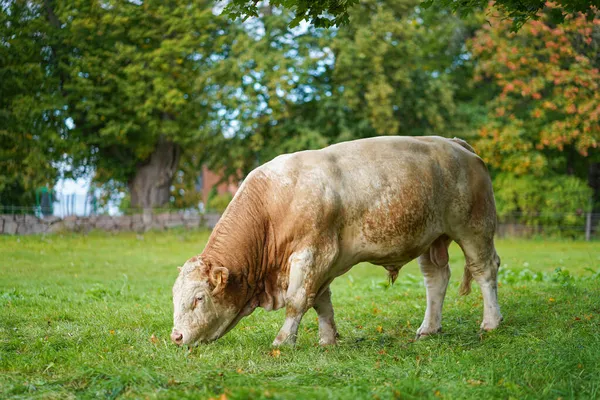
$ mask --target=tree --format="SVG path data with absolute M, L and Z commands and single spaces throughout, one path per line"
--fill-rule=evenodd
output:
M 333 0 L 321 1 L 299 0 L 273 0 L 269 3 L 274 6 L 280 6 L 294 11 L 296 17 L 290 21 L 290 26 L 296 26 L 303 20 L 308 20 L 317 27 L 328 27 L 346 25 L 353 19 L 349 12 L 361 2 L 357 0 Z M 537 14 L 546 4 L 546 0 L 496 0 L 494 4 L 508 17 L 513 20 L 513 28 L 518 29 L 523 23 L 532 18 L 537 18 Z M 572 0 L 557 0 L 556 3 L 561 7 L 554 9 L 553 17 L 556 22 L 562 22 L 567 16 L 585 12 L 592 19 L 598 4 L 594 1 Z M 424 8 L 435 6 L 450 9 L 462 15 L 470 14 L 484 9 L 489 5 L 489 0 L 472 0 L 466 1 L 444 0 L 425 0 L 420 4 Z M 225 13 L 234 18 L 246 18 L 258 15 L 257 1 L 241 0 L 232 0 L 225 9 Z
M 213 14 L 211 1 L 169 1 L 148 0 L 143 2 L 90 2 L 81 0 L 51 2 L 47 8 L 49 20 L 55 20 L 62 33 L 61 43 L 53 50 L 67 60 L 63 64 L 62 76 L 68 116 L 73 123 L 67 137 L 71 147 L 69 162 L 81 171 L 93 171 L 95 183 L 112 188 L 129 188 L 132 207 L 161 207 L 170 201 L 172 181 L 177 170 L 182 152 L 189 146 L 200 141 L 217 107 L 214 103 L 215 89 L 214 75 L 230 48 L 230 24 Z
M 351 10 L 353 24 L 339 31 L 331 44 L 335 60 L 332 81 L 332 97 L 338 97 L 347 111 L 357 122 L 348 126 L 340 139 L 349 139 L 377 135 L 424 135 L 429 134 L 448 135 L 454 133 L 454 120 L 459 116 L 454 96 L 457 88 L 453 74 L 461 67 L 465 41 L 472 31 L 466 24 L 443 9 L 432 8 L 425 11 L 417 6 L 419 1 L 407 0 L 382 1 L 370 0 Z
M 339 30 L 318 30 L 311 26 L 294 30 L 289 28 L 289 16 L 269 13 L 254 21 L 265 34 L 246 36 L 245 40 L 235 40 L 246 52 L 231 57 L 226 63 L 244 59 L 244 68 L 236 80 L 244 82 L 241 86 L 231 83 L 230 89 L 222 88 L 219 92 L 229 111 L 231 131 L 237 133 L 227 140 L 218 142 L 220 148 L 212 153 L 218 166 L 230 167 L 229 172 L 249 170 L 281 153 L 321 147 L 341 141 L 383 134 L 394 135 L 454 134 L 455 122 L 460 115 L 455 103 L 454 94 L 458 86 L 455 78 L 466 79 L 467 75 L 454 74 L 463 68 L 464 42 L 478 24 L 474 21 L 467 24 L 442 9 L 420 10 L 416 0 L 389 0 L 383 4 L 369 0 L 352 10 L 354 24 Z M 215 137 L 221 137 L 221 132 L 215 131 Z
M 6 206 L 18 206 L 31 207 L 35 202 L 35 190 L 42 186 L 53 186 L 59 174 L 58 165 L 62 159 L 65 147 L 62 137 L 65 131 L 64 119 L 60 105 L 62 100 L 59 91 L 58 81 L 54 75 L 53 62 L 53 55 L 50 49 L 55 43 L 52 28 L 47 21 L 41 5 L 34 2 L 15 1 L 1 4 L 0 21 L 0 204 Z
M 576 17 L 581 14 L 586 14 L 588 20 L 592 20 L 594 17 L 600 4 L 596 1 L 576 0 L 556 0 L 552 2 L 545 0 L 495 0 L 493 3 L 497 10 L 502 12 L 503 17 L 507 17 L 512 20 L 511 31 L 517 31 L 526 22 L 531 19 L 538 20 L 540 12 L 549 5 L 552 7 L 552 11 L 546 14 L 546 18 L 551 20 L 556 24 L 561 24 L 568 18 Z M 454 11 L 463 15 L 472 13 L 473 11 L 485 9 L 489 6 L 491 0 L 473 0 L 465 1 L 443 0 L 424 0 L 423 5 L 427 7 L 436 4 L 441 6 L 448 7 Z
M 532 176 L 550 180 L 559 175 L 569 175 L 581 179 L 589 178 L 589 183 L 596 192 L 596 201 L 600 200 L 600 183 L 592 178 L 600 163 L 600 59 L 600 21 L 599 16 L 589 22 L 584 15 L 569 16 L 562 25 L 555 25 L 550 18 L 555 7 L 550 4 L 537 20 L 529 21 L 517 34 L 510 32 L 510 22 L 500 18 L 493 18 L 490 25 L 484 25 L 470 45 L 478 64 L 476 77 L 481 86 L 492 85 L 495 94 L 489 103 L 490 112 L 480 131 L 480 139 L 475 145 L 495 172 L 503 172 L 516 176 Z M 580 204 L 579 208 L 587 208 L 587 204 Z
M 216 78 L 218 88 L 215 100 L 220 109 L 212 125 L 210 138 L 204 141 L 204 158 L 214 170 L 223 170 L 226 176 L 242 177 L 252 169 L 274 157 L 281 152 L 320 147 L 328 144 L 321 133 L 304 124 L 306 120 L 300 111 L 307 111 L 306 104 L 314 104 L 322 93 L 320 79 L 323 70 L 322 65 L 327 56 L 322 49 L 322 35 L 329 35 L 312 27 L 305 29 L 289 29 L 289 15 L 271 7 L 263 7 L 260 18 L 249 22 L 231 39 L 233 43 L 229 57 L 222 62 L 220 70 L 232 72 L 227 75 Z

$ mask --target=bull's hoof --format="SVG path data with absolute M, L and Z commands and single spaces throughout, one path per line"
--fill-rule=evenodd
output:
M 441 327 L 437 328 L 428 328 L 420 327 L 417 331 L 415 340 L 416 339 L 417 340 L 421 338 L 436 334 L 441 333 L 442 329 Z
M 341 338 L 339 334 L 335 329 L 331 330 L 327 329 L 328 330 L 320 330 L 319 335 L 319 345 L 324 346 L 332 346 L 337 344 L 337 339 Z
M 503 320 L 503 319 L 502 315 L 498 318 L 491 319 L 487 320 L 484 319 L 484 320 L 479 328 L 483 331 L 491 331 L 497 328 Z
M 320 338 L 319 343 L 320 346 L 335 346 L 337 343 L 335 335 L 334 337 L 322 338 Z
M 296 337 L 292 335 L 283 335 L 280 333 L 275 339 L 272 344 L 273 347 L 286 347 L 284 346 L 294 347 L 296 343 Z

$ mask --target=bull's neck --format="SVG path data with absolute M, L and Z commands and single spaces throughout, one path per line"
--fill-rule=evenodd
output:
M 259 202 L 246 191 L 242 189 L 231 203 L 215 227 L 202 254 L 202 258 L 212 263 L 218 264 L 229 269 L 230 277 L 234 279 L 237 284 L 238 296 L 237 300 L 241 303 L 248 302 L 262 290 L 264 278 L 269 269 L 267 253 L 270 227 L 264 211 L 261 207 Z

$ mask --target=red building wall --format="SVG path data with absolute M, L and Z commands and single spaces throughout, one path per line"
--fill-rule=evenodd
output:
M 206 205 L 208 200 L 209 195 L 213 187 L 217 186 L 217 194 L 221 195 L 229 192 L 233 195 L 235 194 L 239 187 L 238 183 L 235 179 L 231 178 L 229 182 L 219 183 L 222 178 L 222 175 L 210 170 L 205 166 L 203 166 L 202 171 L 202 177 L 203 175 L 202 184 L 202 196 L 204 204 Z

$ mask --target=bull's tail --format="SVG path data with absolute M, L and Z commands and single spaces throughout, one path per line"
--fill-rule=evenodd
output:
M 473 276 L 467 264 L 465 264 L 463 279 L 459 288 L 459 295 L 468 295 L 471 291 L 471 285 L 473 278 Z M 496 274 L 500 266 L 501 262 L 500 258 L 494 248 L 493 261 L 493 268 L 495 268 Z
M 456 138 L 449 139 L 452 141 L 459 144 L 460 145 L 464 148 L 473 153 L 476 154 L 475 151 L 472 146 L 469 145 L 465 140 L 458 138 L 454 137 Z
M 473 277 L 467 265 L 465 265 L 463 279 L 460 286 L 459 291 L 459 295 L 468 295 L 471 291 L 471 283 L 473 279 Z

